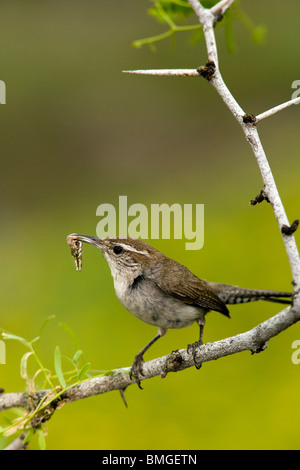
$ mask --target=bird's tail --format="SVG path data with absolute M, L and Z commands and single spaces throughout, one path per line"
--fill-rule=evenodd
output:
M 280 303 L 285 304 L 291 304 L 292 300 L 292 293 L 288 292 L 271 290 L 253 289 L 241 288 L 241 287 L 224 284 L 209 282 L 208 284 L 225 304 L 234 304 L 245 303 L 255 301 L 262 300 Z

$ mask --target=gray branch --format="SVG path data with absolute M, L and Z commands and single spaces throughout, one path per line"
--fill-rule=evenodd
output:
M 249 351 L 252 353 L 257 353 L 264 350 L 269 340 L 294 324 L 300 320 L 299 311 L 291 307 L 286 308 L 274 316 L 248 331 L 234 336 L 200 346 L 196 350 L 195 358 L 198 363 L 203 363 L 245 351 Z M 130 380 L 129 374 L 130 367 L 115 370 L 113 374 L 108 376 L 95 377 L 71 388 L 62 394 L 57 400 L 57 406 L 95 395 L 101 394 L 115 390 L 124 390 L 129 386 L 136 383 L 136 379 Z M 170 354 L 144 363 L 143 368 L 143 376 L 141 380 L 146 380 L 156 376 L 164 377 L 170 372 L 177 372 L 194 366 L 194 359 L 192 351 L 188 348 L 174 351 Z M 37 392 L 35 397 L 28 396 L 26 393 L 2 393 L 0 396 L 0 411 L 13 407 L 20 407 L 33 411 L 33 402 L 36 407 L 42 398 L 50 392 L 50 390 L 42 390 Z
M 289 261 L 293 277 L 294 291 L 294 305 L 300 312 L 300 259 L 295 239 L 293 235 L 285 235 L 280 229 L 285 225 L 290 225 L 283 205 L 269 164 L 261 142 L 256 124 L 256 119 L 249 122 L 245 118 L 246 114 L 235 100 L 225 83 L 218 67 L 218 57 L 213 26 L 214 22 L 214 13 L 210 10 L 204 9 L 197 0 L 188 0 L 198 17 L 203 28 L 207 49 L 209 59 L 215 62 L 216 69 L 210 81 L 242 128 L 256 158 L 260 170 L 264 185 L 264 192 L 271 204 L 278 223 Z M 232 2 L 221 2 L 215 6 L 226 4 L 229 6 Z
M 25 450 L 26 448 L 26 444 L 24 444 L 24 440 L 26 436 L 26 433 L 22 433 L 13 441 L 5 448 L 2 450 Z
M 256 116 L 256 122 L 258 122 L 277 113 L 277 112 L 281 111 L 286 108 L 292 105 L 295 105 L 300 104 L 300 99 L 299 97 L 290 100 L 277 106 L 272 108 L 269 110 L 264 112 L 259 115 Z

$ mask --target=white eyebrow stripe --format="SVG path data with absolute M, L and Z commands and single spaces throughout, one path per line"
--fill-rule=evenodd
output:
M 146 250 L 140 251 L 136 249 L 130 245 L 119 243 L 117 244 L 122 247 L 126 250 L 134 252 L 140 254 L 144 255 L 149 256 L 150 253 Z

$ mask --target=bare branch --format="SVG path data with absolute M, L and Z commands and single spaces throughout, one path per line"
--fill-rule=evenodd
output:
M 211 8 L 211 12 L 215 14 L 216 15 L 224 15 L 224 14 L 234 1 L 235 0 L 221 0 L 220 2 Z
M 151 70 L 126 70 L 122 72 L 124 73 L 137 74 L 148 75 L 169 76 L 195 76 L 199 77 L 199 73 L 198 73 L 197 69 L 155 69 Z
M 295 105 L 300 104 L 300 97 L 288 101 L 266 111 L 256 116 L 256 121 L 258 122 L 266 118 L 271 116 L 276 113 L 292 105 Z
M 250 144 L 257 161 L 262 177 L 264 185 L 264 192 L 271 204 L 278 223 L 288 257 L 292 273 L 295 290 L 294 304 L 300 309 L 300 258 L 294 236 L 288 236 L 281 232 L 281 227 L 284 225 L 290 226 L 285 210 L 278 192 L 274 178 L 266 156 L 255 124 L 251 123 L 245 123 L 243 120 L 244 112 L 235 100 L 226 85 L 222 77 L 218 67 L 217 52 L 213 27 L 212 13 L 201 6 L 200 9 L 198 0 L 188 0 L 198 17 L 203 29 L 207 46 L 208 55 L 210 60 L 214 60 L 216 66 L 216 70 L 210 81 L 241 126 L 248 142 Z
M 222 340 L 211 343 L 207 343 L 197 348 L 195 356 L 197 363 L 202 363 L 207 362 L 248 350 L 252 353 L 256 353 L 264 350 L 268 341 L 273 337 L 277 335 L 300 320 L 300 314 L 292 307 L 288 307 L 269 319 L 248 331 Z M 93 378 L 75 386 L 62 393 L 57 402 L 59 405 L 96 395 L 101 394 L 115 390 L 124 390 L 130 385 L 135 384 L 137 380 L 131 380 L 129 376 L 129 367 L 121 369 L 117 369 L 112 375 Z M 143 368 L 143 376 L 140 380 L 146 380 L 155 376 L 160 376 L 165 377 L 167 373 L 180 371 L 194 366 L 194 359 L 193 354 L 188 348 L 175 351 L 168 355 L 144 363 Z M 0 395 L 0 411 L 13 407 L 21 407 L 32 411 L 33 403 L 33 397 L 29 397 L 26 393 L 4 393 Z M 42 390 L 37 392 L 34 402 L 36 407 L 44 396 L 50 393 L 50 390 Z
M 15 393 L 1 393 L 0 396 L 0 411 L 4 411 L 7 409 L 13 408 L 13 407 L 29 409 L 29 399 L 27 394 L 21 392 L 17 392 Z
M 300 260 L 296 242 L 294 236 L 286 236 L 281 230 L 284 225 L 290 226 L 285 210 L 278 192 L 274 178 L 266 156 L 256 127 L 252 124 L 242 125 L 246 137 L 251 146 L 261 172 L 264 184 L 264 192 L 272 206 L 276 218 L 278 223 L 288 257 L 293 277 L 293 281 L 295 288 L 295 294 L 299 294 L 300 284 Z M 294 306 L 296 302 L 300 311 L 300 299 L 299 295 L 295 295 L 294 300 Z
M 26 433 L 22 433 L 13 441 L 5 448 L 2 450 L 25 450 L 26 446 L 26 444 L 24 444 L 24 440 L 26 436 Z

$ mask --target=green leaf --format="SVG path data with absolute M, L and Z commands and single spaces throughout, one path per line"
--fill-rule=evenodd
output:
M 39 331 L 39 335 L 40 337 L 45 327 L 51 320 L 55 318 L 55 315 L 51 315 L 47 317 L 46 318 L 42 324 Z
M 28 352 L 23 355 L 20 362 L 20 374 L 22 378 L 26 381 L 28 380 L 27 367 L 27 363 L 28 359 L 32 354 L 33 356 L 33 352 L 31 351 L 32 352 Z
M 86 374 L 90 367 L 91 363 L 86 363 L 81 369 L 78 374 L 77 378 L 78 380 L 82 380 L 82 379 Z
M 31 345 L 36 342 L 39 341 L 40 337 L 41 336 L 38 336 L 36 337 L 29 342 Z
M 256 26 L 252 33 L 252 40 L 254 43 L 255 44 L 261 44 L 265 38 L 267 32 L 267 28 L 263 25 Z
M 19 336 L 9 333 L 2 333 L 2 337 L 5 339 L 9 339 L 18 341 L 26 345 L 27 345 L 27 340 Z
M 83 355 L 83 351 L 81 350 L 77 350 L 74 355 L 72 359 L 73 363 L 77 364 L 77 363 L 82 355 Z
M 41 429 L 37 429 L 38 438 L 38 442 L 40 450 L 46 450 L 46 444 L 45 435 L 42 429 L 40 428 Z
M 35 432 L 36 431 L 32 428 L 31 427 L 27 433 L 26 438 L 25 436 L 23 443 L 24 441 L 24 445 L 25 444 L 29 443 Z
M 54 365 L 55 369 L 60 385 L 64 388 L 66 388 L 66 384 L 62 370 L 61 357 L 61 352 L 59 346 L 56 346 L 54 356 Z
M 192 31 L 201 26 L 188 24 L 187 17 L 196 15 L 188 0 L 151 0 L 152 6 L 147 11 L 148 15 L 154 17 L 158 22 L 167 24 L 170 28 L 163 33 L 134 41 L 132 45 L 137 48 L 147 45 L 154 51 L 156 43 L 184 31 Z M 235 52 L 236 46 L 233 35 L 233 23 L 240 21 L 246 30 L 248 30 L 254 43 L 258 44 L 262 43 L 266 33 L 266 28 L 262 25 L 256 26 L 247 14 L 240 8 L 240 0 L 236 0 L 225 13 L 223 20 L 217 23 L 217 27 L 221 27 L 225 28 L 225 40 L 227 47 L 230 52 Z M 203 31 L 196 31 L 191 35 L 190 44 L 194 45 L 201 41 L 203 35 Z M 201 0 L 202 7 L 209 9 L 217 4 L 219 0 Z
M 154 7 L 150 9 L 146 12 L 150 15 L 154 17 L 160 22 L 168 23 L 170 21 L 181 20 L 185 17 L 189 16 L 194 11 L 188 2 L 183 0 L 154 0 Z

